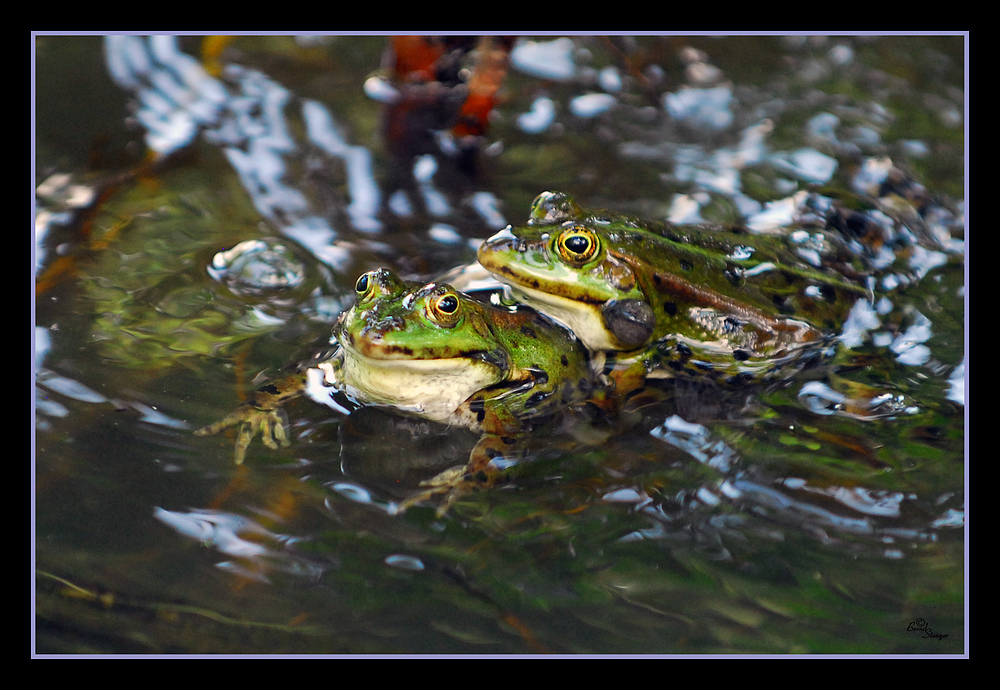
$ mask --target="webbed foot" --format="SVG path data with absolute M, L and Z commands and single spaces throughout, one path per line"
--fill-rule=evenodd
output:
M 245 458 L 246 450 L 256 435 L 260 434 L 262 442 L 271 449 L 277 449 L 280 445 L 286 447 L 290 444 L 286 433 L 287 417 L 282 409 L 263 410 L 246 404 L 239 407 L 224 419 L 195 431 L 196 436 L 214 435 L 230 427 L 239 425 L 238 433 L 234 451 L 234 460 L 237 465 L 242 464 Z
M 221 420 L 195 431 L 196 436 L 214 435 L 230 427 L 239 426 L 234 452 L 234 460 L 237 465 L 242 464 L 245 458 L 246 450 L 255 436 L 260 435 L 263 443 L 273 450 L 290 444 L 287 434 L 287 417 L 280 406 L 286 402 L 302 394 L 305 387 L 305 374 L 298 373 L 264 385 L 257 389 L 248 401 Z
M 444 498 L 437 509 L 437 516 L 443 517 L 456 501 L 469 492 L 484 488 L 489 488 L 495 484 L 501 468 L 506 466 L 509 462 L 500 462 L 506 458 L 514 459 L 521 449 L 523 439 L 518 437 L 503 437 L 493 434 L 484 434 L 470 454 L 470 461 L 464 466 L 458 466 L 444 471 L 430 479 L 419 483 L 427 489 L 398 503 L 395 513 L 401 514 L 414 505 L 443 494 Z
M 477 483 L 468 473 L 466 467 L 455 467 L 440 473 L 431 479 L 420 482 L 420 486 L 429 488 L 400 502 L 396 508 L 396 514 L 401 514 L 414 505 L 421 503 L 441 494 L 446 494 L 443 500 L 436 510 L 438 517 L 444 516 L 455 502 L 463 495 L 475 489 Z

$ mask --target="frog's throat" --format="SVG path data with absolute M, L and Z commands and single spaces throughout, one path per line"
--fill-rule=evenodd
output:
M 555 295 L 521 285 L 511 285 L 513 293 L 551 318 L 571 330 L 590 351 L 618 351 L 627 349 L 606 328 L 600 304 L 590 303 Z
M 433 421 L 450 423 L 457 408 L 474 393 L 499 381 L 503 375 L 493 365 L 475 359 L 461 358 L 423 360 L 417 359 L 400 359 L 384 360 L 372 358 L 347 347 L 342 370 L 340 374 L 345 391 L 360 401 L 388 405 Z

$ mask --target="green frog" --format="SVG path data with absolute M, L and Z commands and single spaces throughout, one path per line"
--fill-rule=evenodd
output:
M 216 433 L 227 426 L 240 425 L 236 456 L 238 463 L 255 433 L 261 433 L 266 444 L 287 443 L 276 408 L 305 390 L 309 370 L 320 370 L 326 383 L 360 403 L 387 406 L 399 412 L 483 433 L 466 466 L 450 469 L 426 483 L 430 489 L 401 503 L 400 510 L 441 492 L 449 495 L 440 513 L 462 492 L 475 485 L 489 484 L 496 473 L 489 461 L 509 448 L 537 422 L 561 409 L 583 401 L 591 394 L 592 376 L 587 351 L 572 333 L 525 305 L 505 306 L 481 303 L 444 283 L 407 283 L 385 268 L 364 273 L 356 282 L 357 302 L 338 317 L 331 342 L 340 346 L 332 356 L 292 376 L 259 389 L 253 398 L 224 420 L 196 432 L 201 435 Z
M 534 307 L 573 330 L 595 356 L 610 356 L 618 389 L 640 386 L 648 376 L 664 377 L 683 370 L 734 382 L 758 379 L 829 343 L 856 300 L 868 291 L 835 273 L 809 263 L 816 255 L 798 251 L 784 237 L 754 235 L 745 230 L 652 223 L 603 211 L 586 212 L 567 194 L 545 191 L 534 200 L 526 226 L 507 228 L 482 243 L 477 254 L 480 264 L 509 286 L 515 298 Z

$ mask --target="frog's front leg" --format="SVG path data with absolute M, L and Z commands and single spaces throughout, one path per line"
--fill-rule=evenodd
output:
M 613 416 L 621 412 L 622 407 L 630 397 L 645 387 L 647 378 L 659 376 L 662 372 L 658 370 L 655 354 L 647 351 L 635 354 L 615 354 L 602 359 L 601 368 L 596 372 L 598 384 L 593 391 L 588 400 L 590 404 Z
M 242 464 L 247 449 L 253 438 L 259 433 L 264 444 L 271 449 L 277 449 L 279 445 L 288 446 L 289 442 L 286 431 L 287 419 L 281 407 L 284 403 L 303 394 L 306 384 L 306 373 L 300 372 L 263 385 L 255 391 L 248 400 L 231 413 L 221 420 L 195 431 L 196 436 L 214 435 L 230 427 L 239 426 L 234 452 L 234 460 L 236 464 Z
M 496 435 L 487 433 L 483 435 L 471 452 L 469 462 L 464 466 L 451 468 L 420 484 L 427 489 L 402 501 L 397 507 L 395 512 L 399 514 L 416 504 L 421 503 L 441 494 L 446 495 L 437 509 L 438 517 L 444 516 L 459 498 L 470 491 L 492 487 L 495 483 L 501 469 L 494 461 L 499 458 L 509 458 L 518 453 L 522 440 L 517 437 Z

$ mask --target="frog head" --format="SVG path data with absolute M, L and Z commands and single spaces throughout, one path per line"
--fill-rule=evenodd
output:
M 562 193 L 546 192 L 535 198 L 527 225 L 516 229 L 509 226 L 484 242 L 478 250 L 478 261 L 488 270 L 509 284 L 514 294 L 567 326 L 592 350 L 633 350 L 646 346 L 654 335 L 655 317 L 646 297 L 634 264 L 613 248 L 624 239 L 617 227 L 584 213 L 570 197 Z
M 347 392 L 366 402 L 387 404 L 434 420 L 446 421 L 459 404 L 475 392 L 505 379 L 509 365 L 509 355 L 493 336 L 485 307 L 444 283 L 406 283 L 389 270 L 382 268 L 364 274 L 356 281 L 357 303 L 339 317 L 332 333 L 344 351 L 343 376 Z

